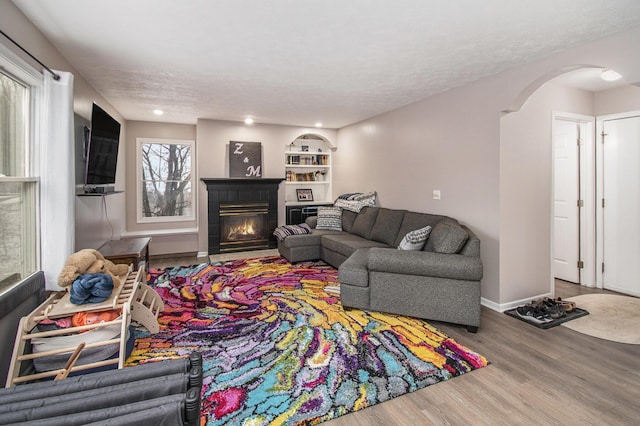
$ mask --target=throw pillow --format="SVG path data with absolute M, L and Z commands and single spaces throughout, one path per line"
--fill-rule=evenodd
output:
M 323 230 L 329 230 L 342 231 L 342 210 L 338 207 L 319 207 L 318 209 L 316 229 Z
M 298 225 L 284 225 L 279 227 L 274 230 L 273 234 L 279 242 L 280 241 L 284 240 L 287 236 L 291 235 L 295 235 L 308 234 L 312 232 L 310 227 L 306 223 Z
M 336 200 L 334 205 L 343 209 L 359 213 L 363 207 L 375 205 L 376 191 L 364 194 L 358 193 L 352 197 L 344 198 L 340 198 L 340 197 Z
M 408 232 L 403 238 L 397 249 L 404 250 L 422 250 L 428 238 L 432 228 L 430 226 L 426 226 L 426 227 Z

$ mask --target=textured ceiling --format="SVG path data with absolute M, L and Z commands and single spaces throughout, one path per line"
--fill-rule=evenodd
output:
M 181 0 L 55 0 L 13 0 L 14 4 L 36 25 L 88 82 L 100 92 L 126 119 L 194 124 L 198 118 L 240 121 L 250 114 L 257 122 L 309 126 L 320 120 L 327 128 L 339 128 L 521 64 L 640 25 L 640 0 L 449 0 Z M 167 111 L 160 119 L 150 113 L 156 107 Z

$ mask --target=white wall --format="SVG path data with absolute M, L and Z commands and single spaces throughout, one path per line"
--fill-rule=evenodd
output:
M 126 160 L 126 175 L 127 175 L 125 196 L 126 202 L 126 219 L 127 225 L 123 237 L 132 236 L 150 236 L 152 240 L 149 246 L 149 252 L 151 256 L 181 253 L 194 253 L 198 251 L 198 237 L 197 232 L 189 231 L 198 227 L 198 220 L 179 222 L 167 224 L 137 224 L 137 217 L 136 193 L 139 189 L 136 174 L 136 138 L 154 138 L 163 139 L 196 140 L 196 125 L 135 121 L 126 121 L 126 142 L 125 146 Z
M 501 144 L 500 153 L 501 175 L 506 177 L 500 180 L 500 209 L 503 219 L 500 224 L 500 263 L 501 301 L 527 300 L 536 295 L 549 295 L 551 279 L 552 173 L 552 112 L 556 111 L 593 116 L 593 93 L 558 85 L 551 82 L 541 87 L 530 97 L 519 111 L 508 114 L 501 119 Z
M 600 116 L 635 111 L 640 111 L 640 87 L 632 85 L 629 85 L 618 88 L 595 93 L 594 103 L 595 105 L 595 115 Z
M 241 122 L 235 122 L 199 119 L 197 123 L 197 134 L 196 141 L 197 145 L 198 195 L 199 202 L 198 211 L 199 222 L 198 251 L 205 254 L 208 250 L 207 201 L 206 185 L 199 180 L 203 178 L 228 178 L 228 145 L 230 141 L 240 141 L 261 142 L 263 150 L 263 178 L 285 178 L 285 147 L 301 135 L 311 133 L 323 136 L 335 147 L 337 136 L 336 130 L 261 124 L 255 124 L 248 126 Z M 279 224 L 285 224 L 284 190 L 281 185 L 279 193 Z M 340 156 L 340 148 L 335 155 Z
M 334 193 L 376 190 L 380 206 L 449 215 L 468 225 L 479 237 L 482 243 L 482 258 L 486 265 L 498 264 L 498 219 L 499 149 L 498 104 L 495 99 L 474 94 L 475 88 L 457 89 L 370 119 L 338 131 L 339 151 L 334 160 Z M 487 267 L 483 284 L 483 294 L 490 294 L 495 289 L 485 284 L 498 281 L 497 269 Z M 433 189 L 441 190 L 442 200 L 432 200 Z
M 74 74 L 74 112 L 88 120 L 90 119 L 92 103 L 97 103 L 123 125 L 123 117 L 92 87 L 86 81 L 39 31 L 13 4 L 10 0 L 0 0 L 0 28 L 32 54 L 52 69 L 70 72 Z M 76 197 L 75 209 L 76 221 L 75 225 L 76 249 L 87 248 L 96 248 L 113 236 L 117 238 L 125 229 L 125 200 L 122 194 L 109 196 L 104 207 L 102 197 Z M 124 150 L 120 150 L 118 158 L 118 167 L 116 179 L 116 189 L 124 189 L 125 175 L 125 157 Z M 0 37 L 0 42 L 16 53 L 35 68 L 40 69 L 39 65 L 3 37 Z M 126 132 L 123 127 L 120 143 L 123 144 Z
M 548 80 L 568 70 L 587 65 L 615 68 L 631 82 L 640 82 L 640 57 L 635 53 L 640 42 L 640 29 L 631 31 L 581 46 L 464 86 L 339 130 L 338 135 L 340 155 L 336 155 L 334 175 L 336 193 L 367 189 L 377 189 L 381 205 L 444 214 L 454 217 L 471 227 L 480 236 L 485 275 L 482 281 L 483 304 L 499 310 L 518 299 L 538 295 L 537 274 L 524 283 L 514 280 L 516 265 L 505 265 L 508 262 L 549 267 L 549 231 L 539 233 L 539 227 L 550 229 L 550 153 L 548 157 L 548 165 L 539 169 L 528 163 L 531 145 L 500 140 L 500 118 L 505 111 L 517 111 L 533 92 Z M 518 189 L 518 181 L 543 180 L 534 194 Z M 521 209 L 516 206 L 529 206 L 532 195 L 538 200 L 547 200 L 533 209 Z M 442 201 L 431 200 L 431 189 L 441 189 Z M 533 161 L 539 161 L 546 153 L 534 152 Z M 538 246 L 546 244 L 546 250 L 537 250 Z M 548 286 L 548 272 L 543 281 Z M 540 243 L 539 235 L 548 241 Z

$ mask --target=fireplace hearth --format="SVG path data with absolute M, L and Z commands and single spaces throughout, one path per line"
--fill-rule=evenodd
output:
M 285 179 L 261 179 L 200 179 L 207 185 L 208 199 L 208 254 L 215 254 L 231 252 L 275 248 L 277 244 L 272 234 L 277 226 L 278 212 L 278 185 Z

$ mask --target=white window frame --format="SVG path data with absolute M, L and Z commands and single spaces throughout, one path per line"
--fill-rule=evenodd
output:
M 0 44 L 0 65 L 5 73 L 29 87 L 29 108 L 27 116 L 29 133 L 26 142 L 24 157 L 24 171 L 23 176 L 0 177 L 1 182 L 19 182 L 23 183 L 25 198 L 25 210 L 31 212 L 30 217 L 24 217 L 25 220 L 33 221 L 33 226 L 25 229 L 24 241 L 32 241 L 28 246 L 23 247 L 24 255 L 21 273 L 23 279 L 32 273 L 41 269 L 40 187 L 39 168 L 40 155 L 38 148 L 44 139 L 43 130 L 41 123 L 44 114 L 43 101 L 43 76 L 40 72 L 23 61 L 19 56 L 2 44 Z
M 147 138 L 136 138 L 136 211 L 137 223 L 141 224 L 146 223 L 164 223 L 187 222 L 196 220 L 197 208 L 196 166 L 195 155 L 195 140 L 168 139 Z M 187 145 L 190 147 L 191 167 L 191 179 L 190 177 L 192 202 L 191 215 L 183 216 L 144 217 L 142 213 L 142 148 L 143 144 L 170 144 Z

